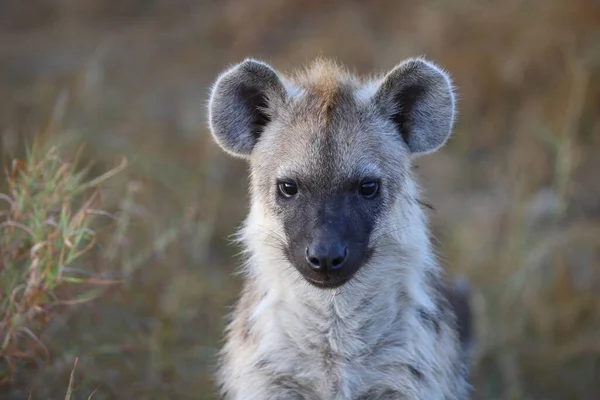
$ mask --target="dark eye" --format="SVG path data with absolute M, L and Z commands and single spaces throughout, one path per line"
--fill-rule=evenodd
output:
M 297 186 L 295 183 L 291 182 L 281 182 L 278 183 L 279 193 L 285 197 L 291 197 L 297 194 L 298 190 Z
M 371 181 L 367 182 L 362 182 L 359 188 L 359 194 L 365 198 L 370 199 L 376 197 L 379 191 L 379 183 L 374 181 Z

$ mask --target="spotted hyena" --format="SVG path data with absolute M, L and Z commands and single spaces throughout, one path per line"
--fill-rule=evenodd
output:
M 468 304 L 463 292 L 447 290 L 429 238 L 428 226 L 411 165 L 415 157 L 433 152 L 444 144 L 451 133 L 455 112 L 455 99 L 449 74 L 425 59 L 406 59 L 381 78 L 359 79 L 331 61 L 319 60 L 295 74 L 284 75 L 262 62 L 248 59 L 220 74 L 212 89 L 209 104 L 209 126 L 214 139 L 228 153 L 248 160 L 251 174 L 251 208 L 239 236 L 247 251 L 243 291 L 232 315 L 220 361 L 218 379 L 223 397 L 230 399 L 285 400 L 468 399 L 466 343 L 468 332 Z

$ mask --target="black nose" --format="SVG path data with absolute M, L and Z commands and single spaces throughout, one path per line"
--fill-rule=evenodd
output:
M 314 243 L 306 248 L 306 259 L 310 268 L 316 271 L 323 272 L 340 269 L 344 264 L 348 255 L 348 248 L 339 242 L 332 243 Z

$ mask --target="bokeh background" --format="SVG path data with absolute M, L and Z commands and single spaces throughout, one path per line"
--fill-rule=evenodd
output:
M 401 1 L 167 0 L 4 0 L 0 2 L 0 151 L 6 166 L 13 156 L 23 155 L 28 141 L 51 115 L 59 114 L 50 135 L 66 147 L 85 143 L 84 160 L 94 161 L 93 174 L 114 167 L 123 154 L 131 163 L 102 190 L 106 207 L 120 216 L 116 226 L 107 228 L 102 240 L 108 248 L 87 259 L 90 268 L 123 278 L 123 284 L 110 286 L 96 300 L 56 310 L 40 337 L 49 350 L 50 359 L 29 363 L 17 372 L 12 383 L 0 386 L 0 399 L 63 399 L 76 356 L 80 359 L 74 375 L 75 399 L 115 399 L 215 399 L 211 375 L 227 311 L 237 295 L 241 277 L 231 275 L 239 261 L 239 249 L 228 240 L 247 212 L 247 174 L 244 162 L 226 157 L 211 141 L 205 125 L 208 89 L 220 70 L 248 56 L 262 59 L 285 72 L 320 55 L 337 59 L 359 73 L 384 72 L 406 57 L 424 55 L 451 72 L 459 91 L 459 116 L 453 137 L 443 150 L 416 162 L 428 203 L 432 203 L 431 220 L 441 260 L 450 274 L 466 275 L 472 283 L 477 345 L 473 360 L 474 399 L 600 399 L 600 8 L 598 0 Z

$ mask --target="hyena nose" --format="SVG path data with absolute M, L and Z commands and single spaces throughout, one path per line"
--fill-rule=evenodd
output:
M 334 243 L 317 243 L 307 247 L 306 250 L 306 259 L 310 268 L 315 271 L 322 272 L 337 270 L 343 267 L 348 256 L 348 247 L 338 242 Z

